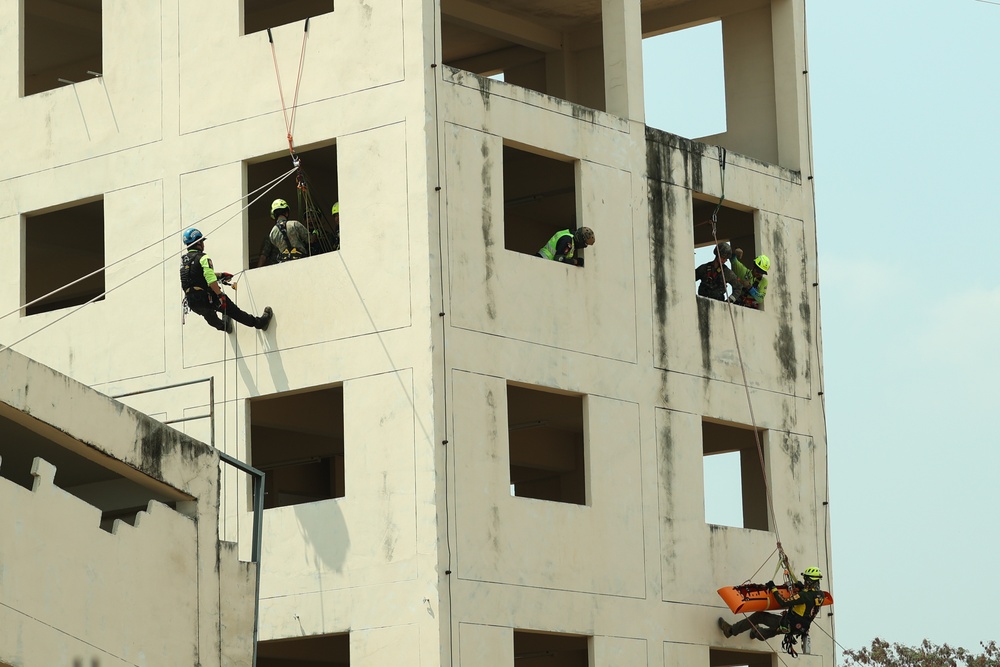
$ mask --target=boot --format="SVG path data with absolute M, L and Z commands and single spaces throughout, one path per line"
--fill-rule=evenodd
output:
M 258 319 L 257 323 L 256 328 L 263 331 L 266 331 L 273 316 L 273 312 L 270 306 L 264 308 L 264 310 L 261 316 L 256 319 Z
M 723 634 L 726 638 L 730 638 L 732 636 L 731 629 L 731 625 L 727 622 L 720 616 L 718 619 L 718 625 L 721 630 Z
M 233 325 L 233 320 L 229 316 L 223 315 L 223 325 L 225 333 L 232 333 L 234 328 Z

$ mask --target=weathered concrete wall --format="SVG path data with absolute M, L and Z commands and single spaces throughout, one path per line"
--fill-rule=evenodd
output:
M 257 567 L 237 560 L 234 545 L 219 545 L 219 456 L 214 450 L 7 348 L 0 353 L 0 416 L 159 495 L 173 499 L 177 510 L 152 500 L 133 525 L 116 520 L 111 534 L 101 529 L 101 511 L 54 484 L 59 471 L 42 458 L 34 458 L 32 490 L 5 479 L 4 460 L 0 463 L 0 582 L 5 631 L 0 638 L 0 661 L 25 666 L 98 662 L 113 665 L 249 665 Z
M 826 458 L 823 416 L 818 404 L 819 330 L 815 291 L 815 224 L 806 173 L 808 157 L 801 0 L 733 0 L 676 4 L 601 0 L 602 29 L 544 29 L 557 48 L 546 56 L 552 88 L 603 111 L 440 65 L 439 2 L 344 3 L 310 22 L 293 136 L 300 149 L 337 144 L 342 250 L 315 258 L 246 272 L 232 296 L 248 312 L 274 307 L 271 329 L 222 335 L 192 316 L 181 326 L 177 272 L 180 230 L 196 224 L 210 236 L 207 247 L 218 268 L 234 272 L 247 268 L 247 217 L 238 213 L 249 161 L 277 158 L 287 151 L 286 128 L 265 33 L 239 35 L 239 4 L 166 0 L 149 9 L 106 6 L 116 22 L 142 20 L 142 31 L 105 31 L 105 78 L 17 99 L 16 9 L 0 9 L 0 109 L 18 128 L 0 136 L 0 149 L 21 159 L 0 164 L 0 235 L 21 239 L 21 215 L 103 194 L 107 261 L 129 258 L 108 270 L 108 297 L 61 322 L 63 311 L 0 319 L 0 341 L 29 337 L 17 349 L 110 394 L 150 390 L 123 400 L 163 420 L 198 417 L 177 427 L 244 460 L 252 450 L 248 399 L 339 384 L 344 396 L 345 497 L 267 510 L 262 565 L 261 638 L 269 641 L 350 631 L 351 664 L 447 664 L 512 664 L 512 628 L 593 635 L 594 664 L 707 664 L 710 647 L 754 648 L 749 640 L 724 642 L 713 622 L 722 609 L 714 588 L 747 577 L 772 550 L 775 533 L 705 524 L 701 426 L 705 419 L 746 426 L 749 418 L 730 315 L 734 314 L 758 425 L 768 430 L 765 452 L 781 536 L 795 563 L 816 562 L 827 528 L 821 520 Z M 695 297 L 691 197 L 723 194 L 717 148 L 644 128 L 640 37 L 648 18 L 665 29 L 722 16 L 725 28 L 730 131 L 714 140 L 729 148 L 725 199 L 753 211 L 756 241 L 774 262 L 765 311 L 750 312 Z M 504 388 L 507 380 L 584 396 L 589 502 L 582 506 L 510 497 Z M 577 223 L 597 231 L 582 270 L 505 249 L 502 158 L 505 143 L 574 163 Z M 248 557 L 251 525 L 245 479 L 225 472 L 219 530 Z M 287 103 L 293 95 L 303 35 L 301 23 L 274 29 L 276 56 Z M 80 437 L 141 469 L 161 457 L 104 444 L 104 424 L 74 421 Z M 0 247 L 0 285 L 20 285 L 22 259 L 16 243 Z M 157 475 L 183 489 L 184 477 L 167 456 Z M 19 307 L 17 289 L 0 289 L 0 315 Z M 265 197 L 295 198 L 290 179 Z M 222 585 L 243 591 L 250 583 L 237 572 Z M 595 12 L 594 2 L 562 11 Z M 517 2 L 521 17 L 539 3 Z M 199 523 L 199 540 L 218 537 Z M 814 640 L 814 650 L 829 655 L 833 648 Z

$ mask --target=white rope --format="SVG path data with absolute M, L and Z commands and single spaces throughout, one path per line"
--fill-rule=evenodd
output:
M 11 348 L 38 333 L 74 314 L 85 307 L 145 274 L 176 258 L 171 255 L 134 275 L 115 287 L 106 290 L 96 295 L 84 303 L 5 347 Z M 20 310 L 85 279 L 159 244 L 175 236 L 176 231 L 169 235 L 144 247 L 137 251 L 100 269 L 95 272 L 57 289 L 50 293 L 0 317 L 2 319 L 20 311 Z M 263 190 L 258 196 L 251 200 L 237 212 L 209 231 L 209 234 L 214 233 L 246 210 L 278 185 L 285 178 L 295 172 L 294 168 L 255 191 L 250 195 Z M 243 197 L 227 205 L 197 221 L 203 221 L 243 199 Z
M 107 269 L 117 265 L 175 236 L 176 231 L 139 249 L 134 252 L 104 266 L 29 302 L 1 316 L 0 320 L 4 319 L 25 309 L 87 279 L 99 274 Z M 281 181 L 294 173 L 295 167 L 289 171 L 247 195 L 248 197 L 263 189 L 268 189 L 238 212 L 241 213 L 271 190 Z M 245 198 L 241 196 L 239 200 L 229 203 L 189 225 L 189 227 L 195 226 L 231 206 L 241 201 Z M 213 233 L 230 221 L 232 217 L 208 232 Z

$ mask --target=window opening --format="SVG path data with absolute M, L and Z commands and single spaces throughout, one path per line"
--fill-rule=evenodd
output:
M 756 442 L 752 428 L 724 424 L 703 420 L 702 429 L 705 484 L 704 488 L 705 498 L 706 522 L 765 531 L 769 530 L 766 490 L 766 486 Z M 758 430 L 762 443 L 766 442 L 764 430 Z
M 536 256 L 553 235 L 562 230 L 576 230 L 577 207 L 576 169 L 573 161 L 556 159 L 505 145 L 503 151 L 504 233 L 504 243 L 507 250 Z
M 546 633 L 522 630 L 515 630 L 513 634 L 514 660 L 515 667 L 589 667 L 590 638 L 586 636 Z
M 701 25 L 648 36 L 643 38 L 643 69 L 646 125 L 689 138 L 701 138 L 726 132 L 726 94 L 721 20 Z
M 24 260 L 24 304 L 30 303 L 57 289 L 92 273 L 98 272 L 84 280 L 25 308 L 26 316 L 84 304 L 92 299 L 103 300 L 105 291 L 104 202 L 100 200 L 78 203 L 55 211 L 25 215 L 24 224 L 25 251 Z
M 728 243 L 733 252 L 738 248 L 742 250 L 742 257 L 739 261 L 746 267 L 750 267 L 758 253 L 755 235 L 754 211 L 724 204 L 716 210 L 719 198 L 711 198 L 706 195 L 694 194 L 692 202 L 692 218 L 697 290 L 699 295 L 708 297 L 710 290 L 708 284 L 703 286 L 700 278 L 711 281 L 711 277 L 705 278 L 705 264 L 712 263 L 711 268 L 715 271 L 715 242 L 712 235 L 711 217 L 715 212 L 717 223 L 717 236 L 720 244 Z M 726 283 L 726 297 L 731 296 L 734 290 L 732 284 Z M 727 272 L 732 270 L 733 260 L 729 259 L 725 264 Z
M 583 396 L 561 394 L 534 388 L 507 384 L 510 475 L 512 496 L 584 505 L 587 503 L 587 486 L 583 406 Z
M 257 667 L 290 667 L 294 665 L 308 665 L 312 667 L 350 667 L 350 639 L 347 633 L 300 638 L 265 641 L 259 642 L 257 652 Z
M 442 60 L 445 65 L 490 78 L 499 71 L 503 72 L 505 82 L 599 110 L 605 110 L 603 34 L 600 3 L 593 3 L 569 16 L 565 13 L 545 7 L 544 3 L 523 4 L 518 9 L 509 6 L 499 9 L 497 4 L 473 0 L 458 2 L 442 1 L 441 16 Z
M 103 72 L 102 55 L 102 0 L 23 0 L 24 47 L 23 52 L 23 95 L 28 96 L 66 85 L 65 81 L 78 82 L 98 76 Z
M 283 259 L 268 238 L 276 224 L 271 215 L 273 201 L 283 199 L 289 205 L 289 217 L 304 225 L 308 240 L 304 256 L 315 255 L 340 249 L 339 188 L 337 165 L 337 146 L 333 145 L 298 152 L 305 181 L 298 184 L 294 177 L 289 176 L 251 205 L 251 196 L 246 200 L 250 206 L 247 213 L 248 267 L 253 268 L 278 263 Z M 279 157 L 246 163 L 247 193 L 253 193 L 287 172 L 292 166 L 291 157 L 286 152 Z M 296 242 L 300 237 L 291 232 L 289 239 Z M 306 197 L 301 186 L 305 186 L 308 192 Z
M 345 497 L 343 386 L 249 399 L 251 465 L 266 472 L 264 509 Z
M 243 15 L 244 35 L 291 23 L 334 11 L 334 0 L 243 0 Z
M 772 667 L 774 660 L 774 653 L 766 653 L 743 651 L 722 650 L 710 648 L 709 661 L 710 667 Z
M 41 458 L 56 468 L 54 485 L 102 511 L 100 528 L 110 533 L 117 518 L 133 526 L 138 513 L 147 509 L 150 500 L 155 500 L 174 508 L 177 498 L 153 490 L 125 477 L 96 461 L 85 457 L 64 446 L 45 437 L 27 426 L 0 415 L 0 477 L 28 489 L 32 489 L 35 479 L 31 472 L 35 457 Z

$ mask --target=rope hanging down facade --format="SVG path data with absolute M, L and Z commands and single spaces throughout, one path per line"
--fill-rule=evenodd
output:
M 795 580 L 787 555 L 783 549 L 777 524 L 772 493 L 768 478 L 760 435 L 756 422 L 749 386 L 733 309 L 736 305 L 727 303 L 744 388 L 760 466 L 770 524 L 776 538 L 776 549 L 784 582 L 790 589 Z M 725 148 L 719 147 L 719 158 L 721 185 L 720 197 L 711 215 L 711 230 L 716 249 L 716 260 L 719 266 L 720 275 L 724 275 L 724 261 L 718 249 L 720 243 L 717 230 L 718 214 L 724 201 L 727 152 Z
M 297 104 L 304 64 L 309 25 L 309 18 L 305 18 L 301 49 L 291 108 L 286 106 L 273 36 L 269 27 L 267 34 L 275 70 L 276 80 L 284 120 L 289 151 L 296 174 L 296 184 L 299 219 L 307 228 L 309 241 L 308 256 L 338 250 L 340 245 L 339 232 L 339 225 L 326 216 L 327 206 L 316 197 L 303 167 L 301 158 L 295 151 L 293 134 Z

